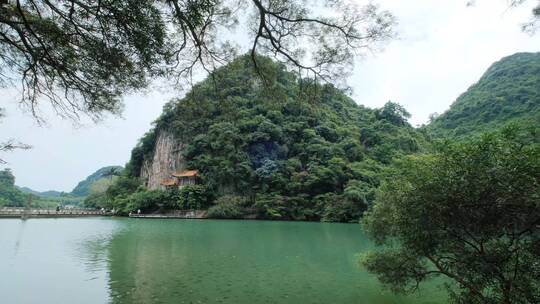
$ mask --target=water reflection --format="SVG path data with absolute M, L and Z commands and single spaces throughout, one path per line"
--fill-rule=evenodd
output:
M 426 289 L 424 294 L 416 298 L 399 298 L 381 290 L 375 278 L 358 267 L 357 256 L 371 246 L 362 233 L 358 225 L 282 222 L 240 221 L 153 220 L 88 218 L 84 219 L 31 219 L 25 222 L 18 220 L 0 220 L 0 261 L 0 291 L 3 303 L 239 303 L 373 303 L 383 304 L 434 303 L 427 300 L 440 299 L 441 295 L 434 289 Z
M 119 233 L 115 233 L 109 245 L 109 286 L 112 303 L 291 303 L 429 303 L 426 299 L 434 299 L 435 290 L 419 298 L 399 298 L 381 290 L 374 278 L 358 267 L 356 256 L 370 246 L 357 225 L 320 224 L 314 223 L 218 221 L 130 220 Z
M 99 219 L 31 219 L 24 221 L 17 219 L 0 219 L 0 261 L 0 293 L 2 297 L 1 303 L 107 303 L 109 299 L 107 289 L 108 278 L 107 273 L 107 261 L 102 261 L 101 266 L 90 272 L 91 267 L 85 267 L 82 256 L 87 254 L 88 250 L 82 249 L 81 244 L 86 244 L 86 240 L 95 239 L 96 235 L 114 232 L 114 226 L 112 221 L 103 221 Z
M 26 224 L 26 220 L 22 219 L 20 223 L 19 228 L 17 231 L 15 244 L 14 247 L 14 251 L 13 253 L 15 257 L 18 253 L 23 237 Z

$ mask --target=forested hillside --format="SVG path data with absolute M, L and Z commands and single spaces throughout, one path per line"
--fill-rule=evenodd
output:
M 498 128 L 508 123 L 513 122 L 527 124 L 540 124 L 540 53 L 518 53 L 511 56 L 506 57 L 495 63 L 490 67 L 477 83 L 472 86 L 451 105 L 450 109 L 435 119 L 426 127 L 435 137 L 442 136 L 466 136 Z
M 51 190 L 42 192 L 38 191 L 36 191 L 28 187 L 17 187 L 19 190 L 25 193 L 31 194 L 42 197 L 49 198 L 59 197 L 66 194 L 67 193 L 59 191 Z
M 0 207 L 7 206 L 22 206 L 25 201 L 25 196 L 23 192 L 16 188 L 15 183 L 15 177 L 10 169 L 5 169 L 0 171 Z
M 31 203 L 33 207 L 52 208 L 57 206 L 72 205 L 80 205 L 85 198 L 91 194 L 104 192 L 114 180 L 115 176 L 120 175 L 123 168 L 120 166 L 108 166 L 98 170 L 79 183 L 71 193 L 61 192 L 52 190 L 43 192 L 36 191 L 27 187 L 19 187 L 15 185 L 15 177 L 10 169 L 5 169 L 0 171 L 0 207 L 5 206 L 12 206 L 16 207 L 25 206 L 31 197 Z M 90 205 L 90 207 L 95 207 L 95 205 Z
M 77 205 L 81 202 L 82 198 L 73 196 L 71 194 L 62 192 L 54 191 L 38 192 L 25 187 L 21 188 L 16 186 L 15 183 L 16 178 L 11 170 L 9 168 L 0 170 L 0 207 L 26 207 L 30 203 L 31 207 L 40 208 L 53 208 L 57 206 L 72 205 Z
M 398 104 L 389 102 L 381 109 L 373 110 L 358 105 L 339 90 L 329 85 L 322 85 L 301 81 L 281 66 L 268 60 L 260 60 L 264 63 L 265 75 L 273 76 L 262 81 L 252 67 L 249 57 L 242 57 L 215 73 L 207 80 L 195 86 L 185 98 L 168 103 L 152 130 L 143 137 L 133 151 L 131 159 L 126 168 L 126 176 L 109 189 L 107 197 L 102 199 L 108 207 L 126 212 L 138 209 L 151 210 L 166 203 L 169 208 L 210 208 L 211 214 L 217 217 L 239 217 L 249 210 L 261 218 L 271 218 L 340 221 L 356 221 L 372 200 L 382 171 L 395 156 L 417 152 L 424 143 L 423 137 L 407 123 L 408 113 Z M 136 180 L 140 175 L 144 160 L 152 159 L 159 132 L 172 132 L 176 138 L 185 143 L 183 154 L 186 168 L 200 170 L 200 185 L 181 188 L 180 193 L 165 193 L 158 191 L 145 191 Z
M 90 175 L 84 180 L 78 183 L 76 187 L 71 192 L 72 195 L 84 197 L 89 195 L 91 191 L 91 186 L 100 180 L 105 179 L 110 179 L 114 176 L 119 175 L 123 169 L 121 166 L 108 166 L 99 169 L 95 172 Z

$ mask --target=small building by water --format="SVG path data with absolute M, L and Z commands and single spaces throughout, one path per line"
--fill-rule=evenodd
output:
M 177 187 L 176 180 L 174 179 L 166 179 L 161 182 L 161 186 L 162 190 L 170 189 L 175 188 Z
M 161 183 L 163 189 L 181 188 L 187 185 L 195 185 L 197 182 L 197 178 L 199 173 L 198 170 L 183 170 L 185 171 L 174 172 L 171 174 L 171 178 L 163 180 Z

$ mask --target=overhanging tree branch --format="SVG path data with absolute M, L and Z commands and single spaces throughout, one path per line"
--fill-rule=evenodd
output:
M 373 5 L 367 5 L 361 8 L 344 0 L 322 0 L 308 2 L 314 5 L 326 5 L 332 16 L 317 16 L 303 1 L 265 0 L 136 0 L 114 1 L 82 0 L 12 0 L 0 6 L 0 83 L 11 86 L 19 78 L 23 93 L 20 101 L 39 119 L 39 106 L 46 98 L 59 115 L 77 120 L 82 113 L 98 120 L 103 113 L 119 113 L 122 108 L 121 98 L 123 94 L 146 87 L 156 76 L 191 85 L 193 75 L 199 71 L 208 74 L 232 60 L 240 50 L 231 40 L 224 38 L 223 33 L 231 29 L 252 12 L 246 22 L 256 21 L 257 26 L 251 34 L 252 44 L 250 52 L 257 70 L 256 55 L 268 55 L 298 70 L 302 76 L 309 76 L 328 81 L 337 80 L 351 66 L 354 57 L 366 50 L 376 49 L 377 44 L 392 37 L 393 16 Z M 4 76 L 13 74 L 13 79 Z

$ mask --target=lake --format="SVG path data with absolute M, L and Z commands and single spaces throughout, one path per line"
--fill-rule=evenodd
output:
M 267 303 L 346 303 L 407 304 L 412 303 L 435 304 L 443 303 L 444 293 L 433 286 L 422 288 L 420 294 L 414 297 L 398 297 L 381 288 L 380 284 L 358 264 L 359 255 L 372 247 L 358 224 L 346 224 L 264 221 L 192 220 L 173 220 L 110 218 L 58 219 L 0 219 L 0 302 L 5 303 Z

